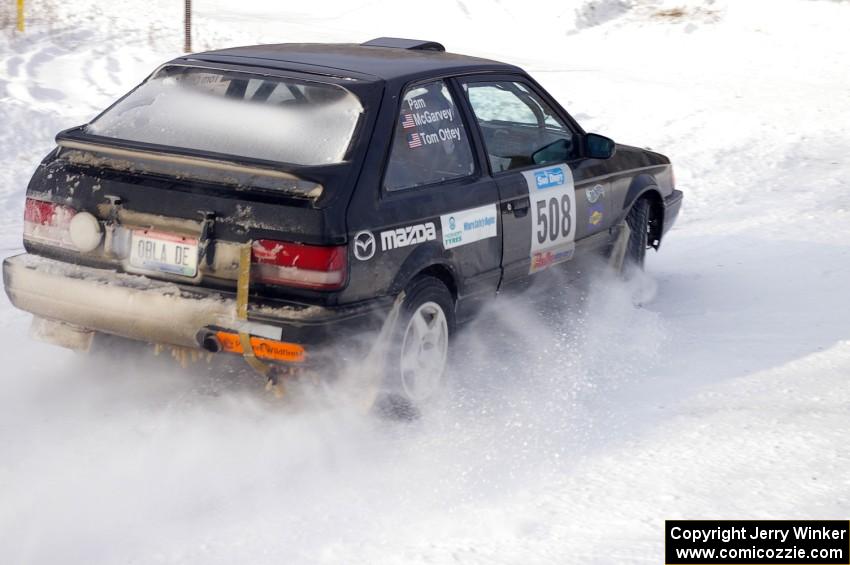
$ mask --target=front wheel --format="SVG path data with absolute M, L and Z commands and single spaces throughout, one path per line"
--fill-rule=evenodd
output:
M 649 200 L 642 198 L 633 205 L 626 218 L 626 222 L 630 231 L 625 253 L 623 269 L 625 275 L 628 276 L 630 272 L 637 270 L 642 270 L 644 266 L 649 234 L 651 209 Z
M 393 417 L 412 418 L 419 414 L 419 409 L 435 396 L 442 386 L 449 350 L 449 343 L 455 324 L 453 297 L 444 283 L 435 277 L 423 276 L 414 280 L 406 290 L 392 345 L 387 358 L 383 390 L 376 403 L 379 412 Z

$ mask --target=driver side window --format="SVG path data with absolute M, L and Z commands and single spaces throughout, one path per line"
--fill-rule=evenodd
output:
M 547 103 L 522 83 L 509 81 L 464 82 L 464 89 L 482 132 L 493 173 L 531 166 L 565 161 L 575 156 L 574 135 Z

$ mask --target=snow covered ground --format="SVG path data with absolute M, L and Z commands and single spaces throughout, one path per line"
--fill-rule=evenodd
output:
M 850 41 L 850 3 L 821 0 L 567 0 L 393 2 L 389 0 L 340 0 L 309 4 L 195 0 L 195 49 L 280 41 L 361 41 L 384 34 L 439 40 L 455 51 L 506 60 L 527 67 L 588 129 L 659 150 L 673 158 L 679 187 L 686 192 L 684 212 L 659 254 L 650 257 L 647 278 L 629 287 L 595 280 L 586 291 L 552 290 L 549 302 L 508 300 L 463 337 L 464 356 L 451 367 L 452 383 L 441 405 L 413 425 L 397 426 L 375 421 L 341 398 L 306 399 L 296 408 L 284 408 L 257 393 L 257 383 L 236 381 L 229 375 L 184 374 L 161 365 L 102 366 L 27 339 L 28 316 L 0 302 L 0 563 L 660 563 L 665 518 L 847 518 L 850 511 L 850 216 Z M 27 31 L 13 32 L 13 2 L 0 6 L 0 255 L 19 252 L 24 185 L 58 130 L 87 120 L 182 47 L 181 1 L 42 0 L 29 8 Z

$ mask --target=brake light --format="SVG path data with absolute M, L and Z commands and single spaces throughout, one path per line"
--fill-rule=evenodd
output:
M 252 243 L 252 280 L 257 282 L 321 290 L 332 290 L 341 288 L 345 283 L 347 267 L 347 248 L 343 246 L 320 246 L 283 242 L 271 240 L 258 240 Z
M 25 203 L 24 222 L 24 239 L 32 241 L 74 249 L 70 236 L 70 223 L 76 212 L 73 208 L 47 201 L 30 198 L 27 198 Z

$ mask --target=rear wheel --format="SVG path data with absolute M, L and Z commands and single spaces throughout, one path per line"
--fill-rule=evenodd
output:
M 454 330 L 454 299 L 443 281 L 431 276 L 422 276 L 414 280 L 407 288 L 392 345 L 387 359 L 383 390 L 376 402 L 376 407 L 381 414 L 391 417 L 409 419 L 417 416 L 421 407 L 434 397 L 442 386 L 448 355 L 450 338 Z

